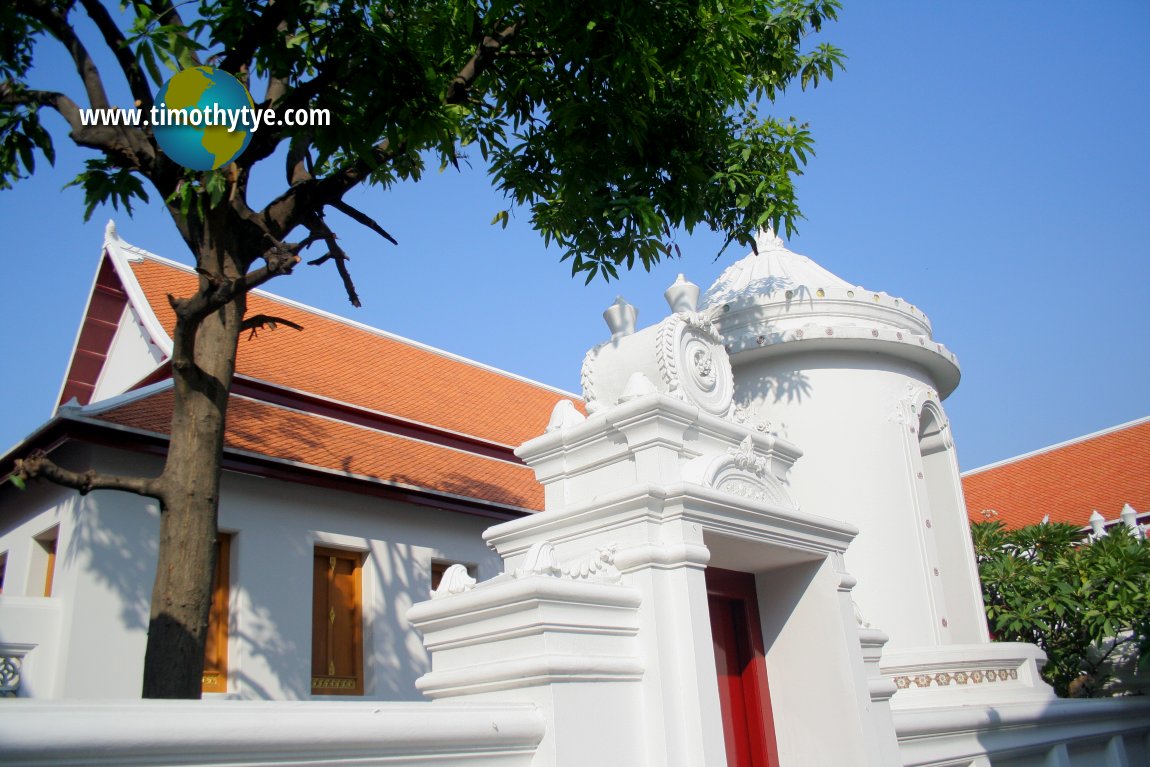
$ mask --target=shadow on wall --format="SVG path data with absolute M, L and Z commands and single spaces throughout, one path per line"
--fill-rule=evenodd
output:
M 370 547 L 363 564 L 362 576 L 364 696 L 313 696 L 311 689 L 312 667 L 311 653 L 314 545 L 328 545 L 301 534 L 279 539 L 292 550 L 280 559 L 294 564 L 277 577 L 277 592 L 297 595 L 298 608 L 306 612 L 287 619 L 277 611 L 288 609 L 285 604 L 260 604 L 252 591 L 241 588 L 229 621 L 232 646 L 244 660 L 242 665 L 233 664 L 229 672 L 243 698 L 307 700 L 312 699 L 414 701 L 426 700 L 414 685 L 417 679 L 430 670 L 430 661 L 419 634 L 406 621 L 407 610 L 416 602 L 430 598 L 430 545 L 381 539 L 386 531 L 376 513 L 359 511 L 349 516 L 334 516 L 326 532 L 364 542 Z M 233 583 L 244 583 L 243 572 L 233 571 Z
M 313 579 L 312 573 L 313 549 L 304 531 L 286 528 L 269 519 L 270 525 L 258 522 L 252 529 L 241 529 L 232 540 L 229 581 L 233 589 L 228 620 L 229 650 L 228 674 L 231 680 L 228 690 L 244 699 L 280 700 L 308 700 L 311 695 L 310 637 Z M 272 561 L 260 555 L 269 551 L 277 552 Z M 265 571 L 271 561 L 275 564 L 275 573 Z M 253 573 L 244 568 L 260 568 L 261 572 Z
M 120 618 L 125 629 L 146 631 L 149 620 L 151 596 L 158 553 L 159 512 L 157 503 L 151 500 L 131 499 L 117 491 L 96 491 L 84 497 L 78 497 L 71 507 L 73 516 L 73 534 L 65 552 L 65 563 L 69 568 L 84 564 L 77 561 L 82 552 L 88 552 L 87 572 L 120 598 Z
M 368 674 L 368 695 L 390 700 L 426 700 L 415 687 L 416 680 L 430 670 L 430 661 L 419 635 L 406 620 L 407 612 L 414 602 L 430 598 L 430 572 L 427 566 L 417 560 L 411 546 L 406 544 L 393 544 L 385 547 L 386 560 L 373 556 L 368 559 L 381 593 L 375 595 L 375 604 L 381 608 L 375 611 L 365 633 L 370 639 L 370 646 L 365 647 L 365 668 Z
M 749 401 L 757 401 L 766 403 L 801 402 L 810 394 L 812 389 L 809 377 L 802 369 L 781 370 L 776 367 L 768 374 L 749 380 L 744 376 L 740 376 L 738 392 L 738 401 L 745 403 Z M 763 412 L 761 416 L 769 415 Z
M 240 650 L 243 657 L 258 660 L 274 673 L 292 667 L 300 657 L 309 657 L 310 653 L 305 654 L 291 641 L 285 640 L 267 608 L 251 604 L 250 595 L 241 589 L 240 599 L 232 601 L 237 605 L 246 605 L 244 619 L 241 626 L 237 613 L 242 610 L 232 610 L 229 619 L 229 635 L 232 645 Z M 239 690 L 244 698 L 301 700 L 309 698 L 310 688 L 298 681 L 302 675 L 276 674 L 280 690 L 270 690 L 259 681 L 257 675 L 247 669 L 230 664 L 229 675 L 234 681 L 234 689 Z

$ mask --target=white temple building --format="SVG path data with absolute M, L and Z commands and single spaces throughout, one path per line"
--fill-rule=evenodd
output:
M 754 253 L 731 265 L 705 293 L 682 277 L 667 290 L 668 315 L 645 327 L 622 298 L 604 313 L 609 329 L 584 359 L 578 397 L 269 295 L 252 296 L 306 329 L 242 341 L 229 423 L 220 519 L 222 554 L 203 702 L 161 704 L 137 701 L 157 524 L 154 503 L 103 491 L 85 497 L 40 483 L 23 493 L 0 485 L 0 655 L 11 700 L 0 700 L 0 761 L 6 764 L 617 765 L 660 767 L 903 765 L 1030 767 L 1150 765 L 1150 700 L 1058 700 L 1039 675 L 1044 653 L 1032 645 L 989 641 L 951 432 L 942 402 L 959 384 L 959 365 L 920 310 L 901 299 L 849 284 L 764 232 Z M 154 470 L 165 445 L 170 321 L 161 296 L 187 282 L 189 270 L 125 244 L 111 227 L 57 416 L 0 460 L 0 477 L 23 452 L 43 447 L 68 466 Z M 337 580 L 356 595 L 344 619 L 321 633 L 316 623 Z M 362 360 L 355 384 L 330 365 L 343 342 Z

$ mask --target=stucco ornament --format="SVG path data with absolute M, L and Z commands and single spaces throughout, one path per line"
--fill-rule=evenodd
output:
M 696 405 L 713 415 L 725 416 L 730 413 L 733 390 L 733 376 L 726 352 L 710 321 L 695 312 L 682 312 L 666 319 L 659 324 L 656 355 L 661 376 L 673 396 Z
M 514 577 L 519 578 L 535 576 L 557 577 L 571 580 L 604 583 L 620 583 L 621 573 L 614 565 L 614 561 L 617 544 L 612 544 L 597 548 L 590 556 L 575 560 L 564 565 L 558 563 L 553 544 L 546 541 L 540 541 L 532 544 L 525 556 L 522 566 L 514 570 Z
M 772 425 L 770 420 L 760 417 L 758 410 L 753 408 L 748 408 L 736 405 L 733 409 L 731 417 L 734 422 L 751 428 L 761 433 L 768 433 L 771 429 Z
M 515 569 L 514 574 L 517 578 L 534 575 L 553 576 L 560 576 L 562 571 L 556 560 L 553 545 L 545 540 L 532 544 L 527 553 L 522 566 Z
M 591 349 L 584 358 L 581 374 L 584 398 L 589 412 L 593 413 L 629 398 L 636 393 L 633 375 L 641 372 L 658 391 L 694 405 L 711 414 L 726 418 L 731 414 L 734 380 L 728 355 L 709 315 L 697 311 L 699 287 L 680 276 L 664 295 L 673 313 L 657 324 L 638 331 L 634 330 L 635 310 L 620 299 L 603 314 L 612 335 L 610 340 Z
M 593 554 L 589 557 L 569 563 L 562 568 L 563 577 L 573 580 L 579 580 L 602 583 L 619 583 L 621 579 L 621 574 L 614 564 L 618 544 L 610 544 L 606 546 L 596 548 Z
M 629 378 L 623 393 L 618 400 L 624 402 L 639 398 L 658 391 L 648 378 L 641 372 L 635 372 Z
M 907 383 L 902 394 L 897 397 L 890 407 L 888 417 L 889 421 L 901 424 L 917 424 L 921 415 L 919 403 L 924 399 L 927 391 L 925 387 L 911 383 Z
M 704 484 L 720 491 L 759 502 L 793 508 L 793 502 L 772 471 L 769 459 L 756 453 L 752 439 L 749 435 L 736 447 L 729 448 L 726 454 L 713 460 L 704 475 Z
M 545 431 L 548 433 L 572 426 L 576 425 L 587 419 L 577 409 L 573 402 L 565 399 L 558 402 L 554 408 Z
M 466 567 L 460 564 L 452 564 L 443 574 L 439 586 L 432 594 L 432 599 L 437 599 L 448 596 L 462 593 L 472 590 L 476 584 L 476 579 L 472 578 L 467 571 Z
M 734 465 L 743 470 L 762 478 L 768 473 L 768 463 L 766 459 L 755 454 L 753 441 L 749 435 L 740 444 L 738 448 L 729 448 L 728 453 L 734 457 Z

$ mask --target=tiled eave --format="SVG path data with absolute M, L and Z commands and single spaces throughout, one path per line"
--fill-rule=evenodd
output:
M 524 516 L 537 510 L 410 484 L 334 470 L 330 468 L 262 454 L 244 449 L 225 448 L 221 465 L 225 472 L 242 473 L 317 487 L 361 494 L 388 500 L 481 516 L 500 521 Z M 114 423 L 80 414 L 79 409 L 65 408 L 59 414 L 0 458 L 0 491 L 12 489 L 7 482 L 16 460 L 37 449 L 51 454 L 70 444 L 118 449 L 141 454 L 164 456 L 167 450 L 168 438 L 164 433 Z M 68 466 L 74 470 L 86 467 Z

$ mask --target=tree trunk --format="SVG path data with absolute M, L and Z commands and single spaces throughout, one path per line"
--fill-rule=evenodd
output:
M 161 518 L 157 571 L 152 596 L 144 669 L 143 698 L 201 698 L 204 650 L 211 602 L 211 582 L 215 564 L 221 463 L 228 395 L 234 372 L 238 339 L 247 302 L 244 294 L 199 322 L 178 314 L 172 358 L 174 401 L 168 456 L 162 478 Z M 202 251 L 199 263 L 221 264 L 232 259 L 205 257 Z M 218 268 L 226 278 L 235 278 L 234 269 Z M 215 249 L 223 251 L 222 243 L 214 242 Z

